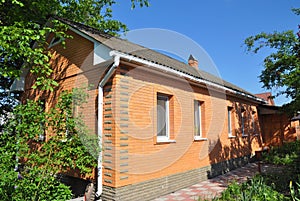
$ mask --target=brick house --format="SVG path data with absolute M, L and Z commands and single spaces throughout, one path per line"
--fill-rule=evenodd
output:
M 46 110 L 54 103 L 57 96 L 62 90 L 66 90 L 85 85 L 93 85 L 87 91 L 89 98 L 87 103 L 83 107 L 84 119 L 92 134 L 98 135 L 102 142 L 102 151 L 99 157 L 98 175 L 94 177 L 97 182 L 97 194 L 102 196 L 103 200 L 149 200 L 225 172 L 247 163 L 262 144 L 261 128 L 259 117 L 258 107 L 268 102 L 232 84 L 203 71 L 198 70 L 198 61 L 191 55 L 187 64 L 160 53 L 119 38 L 105 34 L 86 26 L 66 20 L 58 19 L 69 26 L 67 33 L 73 37 L 66 40 L 66 48 L 62 47 L 59 40 L 51 35 L 49 37 L 50 48 L 53 56 L 50 62 L 53 68 L 53 78 L 59 82 L 60 86 L 53 92 L 41 92 L 31 89 L 34 80 L 29 73 L 26 77 L 24 99 L 41 97 L 46 100 Z
M 281 107 L 275 105 L 274 101 L 270 92 L 266 92 L 268 93 L 254 94 L 258 97 L 264 99 L 268 103 L 258 106 L 259 114 L 259 119 L 261 127 L 262 139 L 264 143 L 268 146 L 281 146 L 284 142 L 293 141 L 299 138 L 296 127 L 299 127 L 299 122 L 290 118 L 290 117 L 281 110 Z

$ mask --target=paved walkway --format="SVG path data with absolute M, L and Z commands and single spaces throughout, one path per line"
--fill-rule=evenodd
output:
M 194 185 L 177 191 L 168 195 L 158 198 L 152 201 L 193 201 L 197 201 L 199 197 L 206 199 L 211 199 L 221 194 L 221 192 L 227 188 L 228 184 L 234 181 L 241 183 L 247 181 L 247 179 L 252 177 L 258 173 L 258 165 L 255 163 L 250 163 L 245 166 L 231 171 L 226 173 L 226 174 L 215 177 L 206 181 L 203 181 Z M 262 172 L 267 167 L 262 166 Z

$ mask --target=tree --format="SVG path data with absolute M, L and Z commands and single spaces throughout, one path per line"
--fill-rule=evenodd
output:
M 244 41 L 247 47 L 247 51 L 256 53 L 263 48 L 267 47 L 271 49 L 272 53 L 264 59 L 264 69 L 259 77 L 265 88 L 268 89 L 276 88 L 278 92 L 274 96 L 284 95 L 288 98 L 291 98 L 291 102 L 285 104 L 283 108 L 292 115 L 296 112 L 300 110 L 300 33 L 295 33 L 291 30 L 288 31 L 268 33 L 263 32 L 254 36 L 249 37 Z M 300 15 L 300 9 L 292 9 L 295 14 Z
M 97 166 L 97 157 L 89 153 L 99 153 L 98 141 L 91 135 L 86 135 L 87 131 L 84 126 L 80 118 L 74 118 L 72 112 L 74 106 L 78 106 L 86 100 L 83 91 L 74 88 L 73 93 L 66 91 L 62 93 L 55 107 L 46 112 L 40 103 L 30 100 L 26 104 L 16 106 L 13 115 L 4 131 L 0 136 L 0 150 L 1 154 L 0 161 L 0 194 L 1 200 L 67 200 L 71 198 L 72 194 L 69 187 L 59 182 L 59 175 L 70 169 L 77 170 L 82 174 L 88 174 L 92 172 L 93 168 Z M 41 139 L 45 132 L 47 132 L 47 140 Z
M 54 33 L 58 37 L 67 37 L 64 33 L 66 27 L 61 24 L 56 20 L 49 21 L 49 17 L 53 15 L 63 18 L 70 19 L 76 22 L 82 23 L 108 33 L 116 35 L 119 32 L 127 31 L 126 25 L 119 21 L 113 19 L 112 12 L 112 6 L 117 2 L 114 0 L 48 0 L 0 0 L 0 84 L 0 113 L 5 110 L 11 111 L 11 107 L 12 103 L 7 100 L 8 94 L 8 90 L 15 78 L 19 78 L 22 69 L 28 68 L 33 74 L 38 77 L 34 87 L 40 87 L 47 90 L 52 90 L 57 84 L 50 76 L 52 71 L 48 62 L 51 55 L 47 49 L 47 45 L 46 38 L 49 33 Z M 132 4 L 132 9 L 137 4 L 141 6 L 148 6 L 148 0 L 130 0 Z M 11 94 L 17 96 L 19 94 Z
M 58 83 L 50 78 L 52 71 L 49 61 L 51 56 L 46 39 L 51 32 L 57 37 L 69 37 L 64 33 L 67 27 L 50 16 L 55 16 L 68 19 L 91 26 L 101 31 L 114 35 L 127 30 L 126 25 L 112 18 L 112 5 L 117 4 L 115 0 L 9 0 L 0 0 L 0 118 L 4 111 L 13 112 L 4 130 L 0 129 L 0 150 L 1 154 L 0 161 L 0 194 L 1 200 L 66 200 L 70 198 L 71 192 L 69 188 L 58 181 L 58 175 L 71 168 L 78 170 L 83 174 L 87 174 L 97 165 L 97 156 L 93 156 L 93 153 L 99 153 L 97 139 L 82 134 L 87 132 L 82 121 L 72 116 L 74 102 L 74 93 L 64 92 L 55 107 L 48 112 L 44 111 L 38 101 L 28 101 L 23 105 L 19 105 L 13 111 L 14 100 L 8 96 L 10 86 L 13 80 L 20 77 L 23 69 L 29 69 L 32 74 L 37 77 L 34 87 L 43 90 L 54 90 Z M 148 6 L 148 0 L 130 0 L 133 8 L 137 5 L 141 6 Z M 40 135 L 45 131 L 49 133 L 46 141 L 40 140 Z M 14 94 L 15 98 L 19 96 L 18 92 Z

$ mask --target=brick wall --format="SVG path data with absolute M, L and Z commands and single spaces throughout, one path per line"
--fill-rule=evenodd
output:
M 239 158 L 253 154 L 261 145 L 260 132 L 256 104 L 242 98 L 238 98 L 207 89 L 203 87 L 188 83 L 186 80 L 174 79 L 143 67 L 134 67 L 126 62 L 122 62 L 109 86 L 105 90 L 105 102 L 109 102 L 104 107 L 104 120 L 108 123 L 104 125 L 104 180 L 104 185 L 116 188 L 140 183 L 162 178 L 216 164 L 230 163 L 231 159 Z M 169 95 L 170 99 L 170 138 L 177 142 L 158 143 L 156 137 L 157 127 L 156 99 L 157 93 Z M 202 116 L 203 136 L 208 140 L 194 141 L 193 103 L 195 99 L 202 102 L 204 109 Z M 227 117 L 227 106 L 233 107 L 233 137 L 228 138 Z M 244 134 L 242 137 L 241 122 L 241 108 L 245 108 L 244 121 Z M 212 174 L 217 174 L 227 171 L 213 168 Z M 252 129 L 252 113 L 256 129 Z
M 25 87 L 25 91 L 21 98 L 24 102 L 28 99 L 44 99 L 46 104 L 46 111 L 55 105 L 60 94 L 64 90 L 70 90 L 81 87 L 86 88 L 91 84 L 95 86 L 85 90 L 88 95 L 87 103 L 83 104 L 81 109 L 79 108 L 76 112 L 80 112 L 84 111 L 84 123 L 88 126 L 90 135 L 95 135 L 97 131 L 96 129 L 97 125 L 97 99 L 98 91 L 95 87 L 98 83 L 100 79 L 99 67 L 92 65 L 94 44 L 93 43 L 70 31 L 67 33 L 73 37 L 66 40 L 66 49 L 60 44 L 55 45 L 50 49 L 52 56 L 50 62 L 53 72 L 51 76 L 59 83 L 59 87 L 54 87 L 54 91 L 44 91 L 37 89 L 34 90 L 31 88 L 35 81 L 35 77 L 29 73 L 26 78 Z M 70 175 L 80 175 L 76 172 L 72 171 Z M 94 175 L 87 175 L 93 179 Z M 51 42 L 52 35 L 50 35 L 49 39 Z
M 296 129 L 297 125 L 298 122 L 291 122 L 289 118 L 284 114 L 280 113 L 276 113 L 272 114 L 265 114 L 260 116 L 260 119 L 262 127 L 262 133 L 263 139 L 265 144 L 270 145 L 277 146 L 282 145 L 283 142 L 288 141 L 293 141 L 297 139 Z
M 138 201 L 142 200 L 144 201 L 151 200 L 163 195 L 168 194 L 180 189 L 190 186 L 199 182 L 207 180 L 207 178 L 224 173 L 228 171 L 244 165 L 249 162 L 249 156 L 245 156 L 243 157 L 229 160 L 218 163 L 211 165 L 198 168 L 158 178 L 149 180 L 142 182 L 128 185 L 116 188 L 108 186 L 104 186 L 103 189 L 102 199 L 109 201 Z

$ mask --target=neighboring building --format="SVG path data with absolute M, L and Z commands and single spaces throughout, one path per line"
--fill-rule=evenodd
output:
M 91 132 L 99 135 L 102 139 L 103 151 L 100 156 L 98 174 L 95 178 L 98 188 L 98 194 L 102 194 L 103 200 L 150 200 L 164 194 L 169 193 L 230 170 L 246 163 L 262 145 L 261 126 L 258 107 L 268 102 L 236 86 L 212 75 L 198 70 L 198 62 L 192 55 L 189 59 L 189 65 L 149 49 L 115 37 L 105 34 L 86 26 L 66 20 L 58 19 L 69 26 L 68 33 L 73 39 L 66 39 L 66 48 L 62 47 L 59 40 L 50 35 L 49 40 L 51 51 L 53 55 L 51 62 L 54 72 L 52 77 L 60 83 L 59 87 L 53 92 L 41 92 L 31 89 L 34 79 L 29 73 L 26 79 L 23 99 L 40 97 L 46 101 L 46 109 L 52 106 L 60 92 L 84 85 L 93 85 L 87 92 L 89 96 L 88 102 L 83 107 L 84 119 Z
M 297 113 L 291 120 L 295 129 L 296 135 L 297 140 L 300 140 L 300 112 L 297 112 Z
M 276 106 L 275 105 L 275 103 L 272 96 L 271 92 L 268 92 L 264 93 L 256 94 L 254 95 L 266 101 L 268 105 Z
M 284 142 L 293 141 L 297 138 L 296 130 L 297 122 L 292 121 L 281 109 L 281 107 L 275 105 L 274 101 L 270 92 L 266 92 L 268 93 L 255 94 L 256 96 L 265 100 L 268 104 L 261 105 L 258 107 L 259 115 L 259 119 L 261 127 L 262 138 L 265 145 L 270 146 L 278 146 L 283 144 Z

